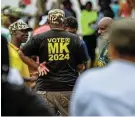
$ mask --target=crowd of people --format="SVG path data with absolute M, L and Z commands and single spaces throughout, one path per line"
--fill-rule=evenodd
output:
M 1 101 L 2 103 L 1 108 L 3 116 L 107 116 L 134 116 L 135 114 L 135 67 L 135 0 L 124 0 L 124 2 L 120 0 L 97 0 L 99 10 L 95 10 L 91 1 L 86 2 L 84 6 L 80 0 L 77 1 L 81 12 L 79 20 L 77 15 L 72 6 L 72 2 L 69 0 L 61 0 L 49 10 L 45 9 L 46 0 L 37 0 L 37 7 L 38 11 L 34 14 L 24 12 L 28 4 L 30 4 L 30 0 L 20 0 L 18 8 L 10 6 L 6 6 L 2 8 L 1 21 L 2 25 L 1 26 L 1 78 L 2 90 Z M 34 17 L 34 24 L 31 28 L 30 23 Z M 80 24 L 81 26 L 81 34 L 77 32 Z

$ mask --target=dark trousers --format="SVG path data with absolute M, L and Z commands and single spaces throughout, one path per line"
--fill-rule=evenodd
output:
M 62 91 L 60 92 L 61 91 L 57 92 L 50 91 L 52 92 L 44 91 L 38 91 L 37 94 L 38 94 L 46 101 L 47 105 L 51 107 L 52 110 L 50 111 L 54 111 L 52 112 L 57 113 L 59 111 L 62 116 L 68 116 L 68 107 L 71 94 L 71 91 Z
M 95 50 L 97 45 L 96 36 L 94 33 L 93 35 L 91 35 L 83 36 L 83 40 L 84 40 L 87 46 L 88 52 L 91 59 L 91 62 L 94 63 L 96 54 L 95 55 Z M 93 65 L 92 64 L 92 66 L 93 66 Z

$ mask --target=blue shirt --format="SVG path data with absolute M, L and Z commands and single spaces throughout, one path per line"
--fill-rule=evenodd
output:
M 120 5 L 118 4 L 112 4 L 111 7 L 114 13 L 115 18 L 114 16 L 114 18 L 117 19 L 119 16 Z
M 90 58 L 88 52 L 88 50 L 86 44 L 82 38 L 81 40 L 80 40 L 85 53 L 87 60 L 87 62 Z
M 85 72 L 80 77 L 76 84 L 73 95 L 71 99 L 70 110 L 70 115 L 73 116 L 135 116 L 135 63 L 134 63 L 127 61 L 121 60 L 117 60 L 112 62 L 107 66 L 103 68 L 100 68 L 89 70 Z

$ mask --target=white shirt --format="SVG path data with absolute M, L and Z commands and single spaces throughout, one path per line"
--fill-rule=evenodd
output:
M 18 70 L 13 68 L 11 68 L 10 67 L 8 76 L 7 79 L 8 77 L 8 82 L 12 84 L 18 85 L 22 85 L 24 82 L 24 81 L 20 74 Z
M 120 60 L 116 60 L 118 61 L 114 61 L 104 68 L 100 68 L 89 70 L 82 74 L 76 84 L 73 95 L 71 99 L 70 110 L 70 115 L 73 116 L 135 116 L 135 63 L 133 63 L 128 61 Z

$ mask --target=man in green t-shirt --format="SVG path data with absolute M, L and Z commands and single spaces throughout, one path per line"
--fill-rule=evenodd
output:
M 108 55 L 108 50 L 109 40 L 107 39 L 107 35 L 108 27 L 112 24 L 113 20 L 114 19 L 107 17 L 105 17 L 101 19 L 98 24 L 98 34 L 102 37 L 98 39 L 99 45 L 98 50 L 99 48 L 99 53 L 100 51 L 98 59 L 96 63 L 96 66 L 101 67 L 102 67 L 108 64 L 109 60 Z
M 96 32 L 94 28 L 93 29 L 92 24 L 96 22 L 98 15 L 96 11 L 92 10 L 92 4 L 91 2 L 87 2 L 83 9 L 82 8 L 81 15 L 81 23 L 82 33 L 83 39 L 85 42 L 87 46 L 88 50 L 89 56 L 91 56 L 91 67 L 93 67 L 93 64 L 95 60 L 95 55 L 96 41 L 96 37 L 95 32 Z

